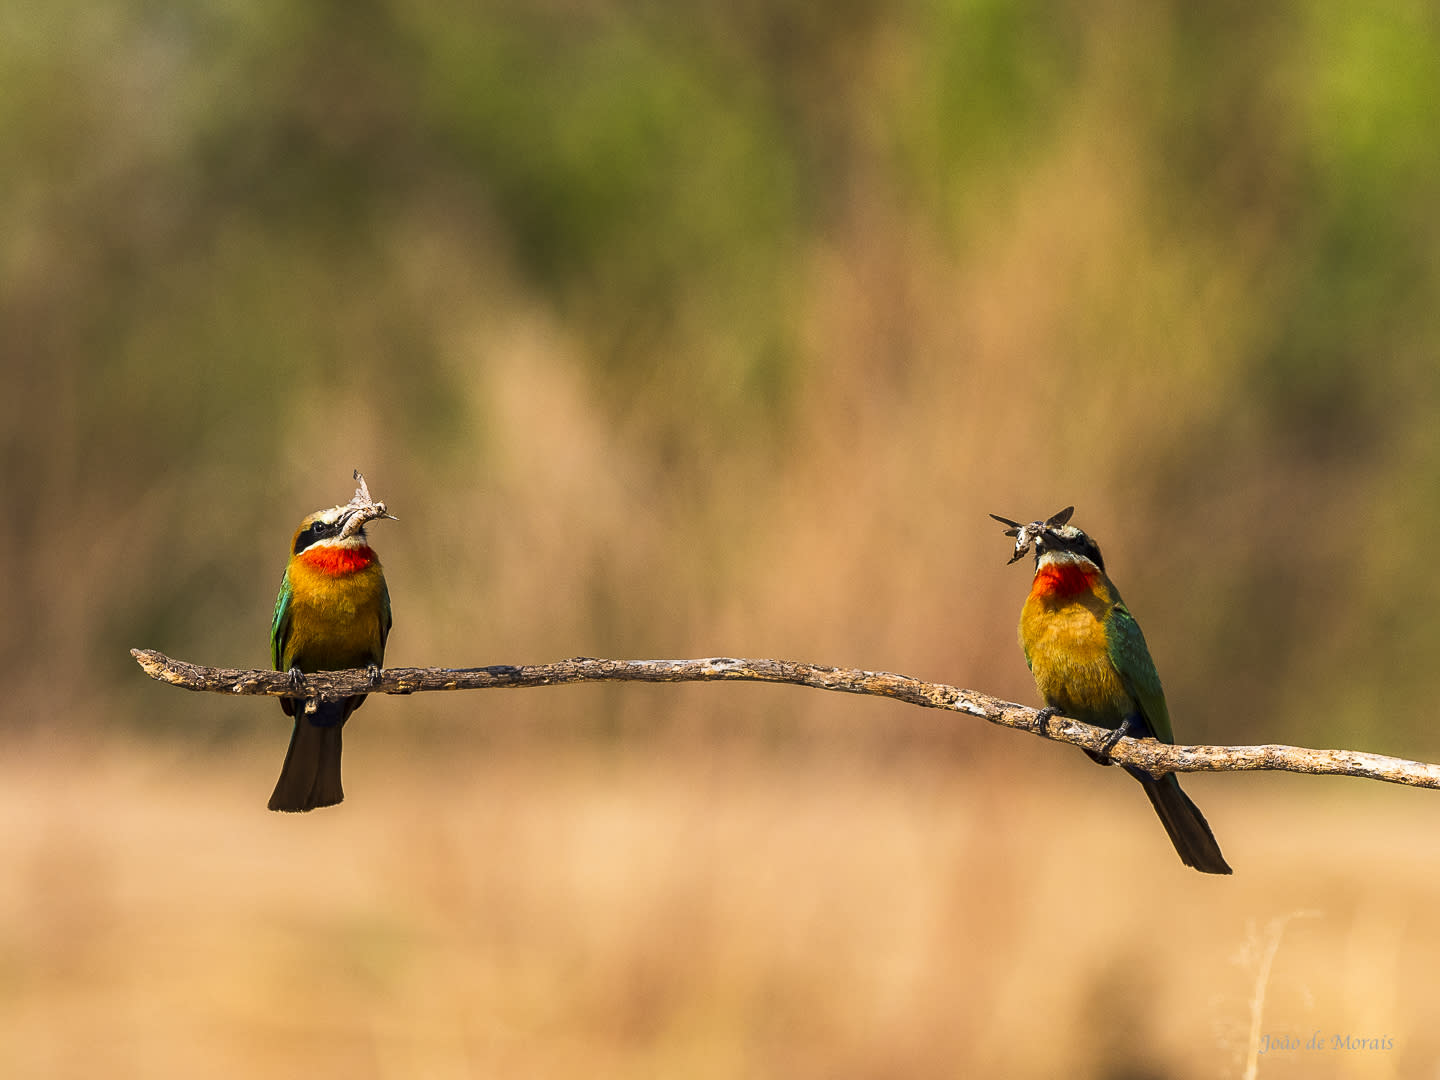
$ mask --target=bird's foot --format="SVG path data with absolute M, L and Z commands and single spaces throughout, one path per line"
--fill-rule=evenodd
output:
M 382 670 L 378 664 L 372 662 L 366 666 L 367 673 L 371 686 L 378 686 L 381 681 L 382 675 Z
M 1096 759 L 1108 765 L 1113 763 L 1111 756 L 1113 750 L 1120 740 L 1128 735 L 1132 726 L 1131 721 L 1127 718 L 1116 728 L 1110 734 L 1096 753 Z
M 1049 723 L 1054 716 L 1059 715 L 1060 710 L 1052 706 L 1046 706 L 1037 712 L 1033 725 L 1034 731 L 1043 738 L 1049 738 Z
M 287 679 L 290 690 L 298 692 L 304 689 L 304 673 L 296 666 L 291 666 L 287 672 Z

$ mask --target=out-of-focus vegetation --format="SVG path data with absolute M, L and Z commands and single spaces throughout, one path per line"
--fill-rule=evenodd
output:
M 1172 921 L 1138 919 L 1147 936 L 1181 927 L 1218 950 L 1292 907 L 1329 911 L 1303 932 L 1318 949 L 1379 956 L 1376 992 L 1418 994 L 1383 958 L 1437 945 L 1407 922 L 1439 901 L 1432 799 L 1329 782 L 1236 777 L 1191 782 L 1238 874 L 1233 884 L 1198 881 L 1173 863 L 1139 794 L 1045 746 L 916 710 L 778 688 L 630 687 L 373 700 L 355 720 L 342 810 L 271 822 L 260 809 L 285 743 L 274 703 L 184 695 L 143 681 L 125 649 L 145 645 L 201 662 L 259 666 L 288 536 L 304 512 L 347 499 L 356 465 L 402 520 L 373 530 L 395 597 L 394 664 L 518 663 L 567 656 L 769 655 L 896 670 L 1033 701 L 1012 629 L 1028 581 L 987 512 L 1028 519 L 1074 503 L 1149 636 L 1182 740 L 1345 745 L 1431 759 L 1440 591 L 1424 560 L 1440 519 L 1440 18 L 1427 6 L 800 2 L 455 4 L 454 0 L 54 4 L 0 11 L 0 398 L 7 511 L 0 523 L 7 765 L 5 902 L 15 938 L 0 941 L 0 1058 L 40 1075 L 90 1075 L 95 1058 L 45 1059 L 24 1013 L 78 992 L 113 1020 L 140 1076 L 225 1056 L 242 1076 L 258 1026 L 242 998 L 158 1042 L 155 1016 L 192 976 L 147 997 L 148 960 L 197 945 L 137 916 L 142 868 L 171 848 L 162 824 L 179 809 L 243 837 L 218 871 L 239 938 L 197 946 L 219 966 L 254 962 L 253 938 L 301 970 L 314 961 L 377 1018 L 408 992 L 415 933 L 489 969 L 453 1007 L 470 1025 L 381 1031 L 348 1073 L 431 1075 L 603 1073 L 833 1075 L 1056 1072 L 975 1018 L 976 1003 L 1087 1030 L 1155 995 L 1189 1017 L 1136 1055 L 1058 1040 L 1118 1075 L 1214 1075 L 1243 1034 L 1212 1041 L 1221 977 L 1170 946 L 1156 969 L 1146 939 L 1112 955 L 1111 897 L 1156 874 Z M 698 851 L 674 836 L 675 878 L 652 866 L 610 899 L 637 921 L 648 903 L 702 899 L 701 975 L 674 987 L 680 949 L 573 940 L 531 967 L 524 952 L 552 931 L 527 900 L 557 870 L 496 872 L 483 856 L 560 842 L 559 866 L 615 859 L 646 837 L 646 813 L 705 816 L 733 797 L 728 837 Z M 777 762 L 906 822 L 855 837 L 856 862 L 816 857 L 802 823 L 769 842 L 758 817 L 833 812 L 766 780 Z M 1032 813 L 956 861 L 914 806 L 885 803 L 917 770 L 990 796 L 942 803 L 949 822 L 1022 802 Z M 406 754 L 477 754 L 491 748 L 518 816 L 598 813 L 604 826 L 535 836 L 500 815 L 471 837 L 458 815 L 494 814 L 478 771 L 434 787 Z M 681 779 L 610 816 L 550 753 L 643 761 L 665 746 Z M 320 910 L 321 882 L 248 904 L 243 881 L 292 879 L 320 865 L 358 921 L 319 943 L 286 920 L 281 901 Z M 1366 1016 L 1407 1042 L 1394 1056 L 1288 1059 L 1306 1074 L 1398 1075 L 1437 1053 L 1398 1005 Z M 1360 999 L 1307 999 L 1291 985 L 1275 1029 L 1362 1024 Z M 1096 803 L 1146 818 L 1111 839 L 1097 832 L 1028 847 L 1033 835 Z M 968 890 L 997 874 L 1014 885 L 1004 905 L 1052 905 L 971 941 L 993 912 Z M 738 741 L 762 780 L 707 785 L 703 750 Z M 412 812 L 374 854 L 353 826 L 366 800 Z M 417 875 L 420 904 L 375 925 L 375 882 Z M 187 783 L 108 782 L 105 800 L 81 797 L 96 771 L 160 769 L 171 762 Z M 808 865 L 775 909 L 751 876 L 780 872 L 767 854 Z M 882 931 L 913 889 L 930 905 L 893 950 Z M 1041 929 L 1092 959 L 1052 968 L 1033 941 Z M 578 999 L 550 998 L 566 965 L 589 963 Z M 896 882 L 855 903 L 855 865 Z M 340 1030 L 324 1017 L 291 1033 L 313 1049 Z M 463 849 L 467 885 L 449 896 L 447 844 Z M 217 889 L 182 877 L 170 887 L 203 904 Z M 612 975 L 628 980 L 622 1001 L 591 1002 Z M 51 939 L 76 954 L 41 979 Z M 82 838 L 113 813 L 116 845 Z M 589 887 L 576 879 L 555 901 L 584 907 Z M 553 781 L 579 797 L 528 803 Z M 245 789 L 217 750 L 253 766 Z M 476 939 L 470 918 L 514 919 Z M 1403 869 L 1399 900 L 1374 891 Z M 835 958 L 826 932 L 860 943 Z

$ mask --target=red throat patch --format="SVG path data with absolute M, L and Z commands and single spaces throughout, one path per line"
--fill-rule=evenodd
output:
M 366 546 L 352 548 L 321 544 L 307 549 L 298 557 L 306 566 L 329 575 L 336 576 L 357 572 L 366 568 L 374 561 L 374 551 Z
M 1091 590 L 1099 575 L 1094 572 L 1089 572 L 1074 562 L 1049 563 L 1037 571 L 1032 586 L 1032 595 L 1045 596 L 1070 596 Z

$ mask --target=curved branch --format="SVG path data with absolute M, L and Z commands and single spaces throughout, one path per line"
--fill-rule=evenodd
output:
M 149 650 L 131 649 L 131 653 L 150 678 L 194 691 L 300 698 L 337 698 L 359 693 L 406 694 L 429 691 L 530 687 L 580 682 L 676 682 L 733 680 L 792 684 L 830 691 L 886 697 L 915 705 L 960 712 L 1000 725 L 1037 734 L 1037 710 L 975 691 L 892 673 L 822 666 L 782 660 L 717 657 L 682 660 L 616 660 L 579 657 L 538 665 L 462 668 L 393 668 L 384 670 L 373 683 L 364 669 L 307 674 L 299 691 L 292 689 L 286 673 L 259 669 L 229 669 L 198 666 Z M 1440 765 L 1356 751 L 1317 749 L 1274 744 L 1250 746 L 1175 745 L 1129 737 L 1119 740 L 1109 755 L 1115 763 L 1139 768 L 1158 776 L 1168 772 L 1278 771 L 1359 777 L 1418 787 L 1440 788 Z M 1111 732 L 1059 715 L 1049 722 L 1048 738 L 1092 750 L 1101 750 Z

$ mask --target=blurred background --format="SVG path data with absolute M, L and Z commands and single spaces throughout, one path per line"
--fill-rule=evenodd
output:
M 4 752 L 0 759 L 0 1071 L 8 1076 L 535 1077 L 1241 1076 L 1258 1037 L 1262 1077 L 1439 1076 L 1440 797 L 1346 779 L 1244 774 L 1187 779 L 1237 873 L 1220 881 L 1184 869 L 1135 785 L 1066 749 L 956 716 L 782 686 L 601 686 L 373 699 L 348 728 L 344 806 L 299 817 L 265 812 L 290 729 L 276 702 L 188 694 L 145 680 L 126 651 L 138 646 L 217 666 L 267 666 L 269 617 L 291 534 L 304 513 L 348 500 L 356 466 L 401 520 L 372 529 L 395 599 L 390 664 L 467 666 L 571 657 L 767 656 L 899 671 L 1036 703 L 1014 634 L 1029 577 L 988 512 L 1029 521 L 1073 503 L 1150 639 L 1181 741 L 1342 746 L 1432 760 L 1440 585 L 1423 567 L 1440 519 L 1440 20 L 1429 5 L 1039 4 L 987 0 L 500 3 L 57 0 L 0 12 L 0 352 L 6 503 L 0 527 Z

